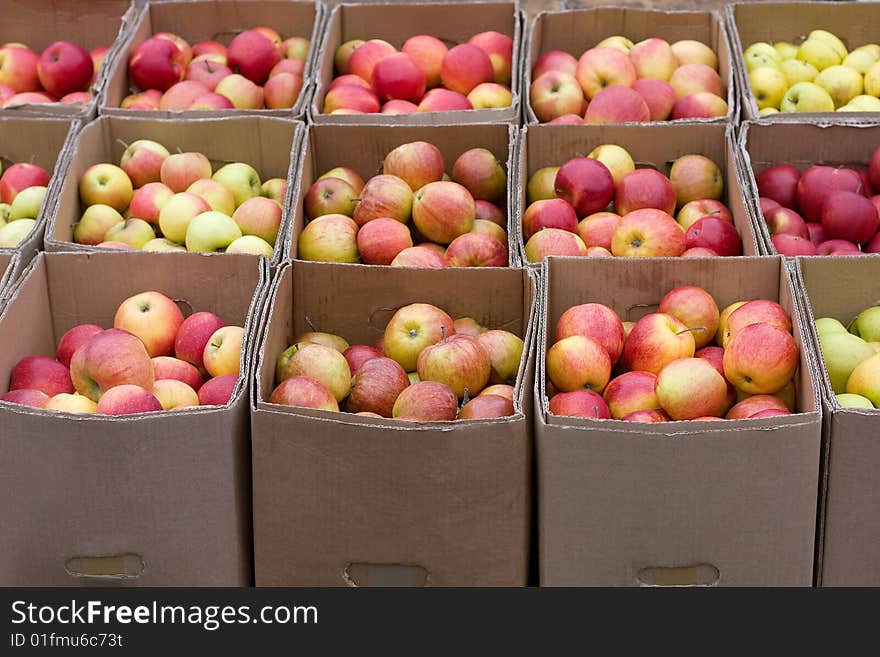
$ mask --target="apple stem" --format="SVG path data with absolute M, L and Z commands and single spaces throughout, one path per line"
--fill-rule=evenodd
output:
M 441 325 L 441 341 L 446 339 L 446 332 L 445 325 Z

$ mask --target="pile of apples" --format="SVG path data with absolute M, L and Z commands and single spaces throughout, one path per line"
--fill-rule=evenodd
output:
M 880 146 L 874 151 L 867 168 L 852 168 L 815 165 L 801 173 L 796 167 L 782 164 L 769 167 L 757 176 L 760 209 L 771 235 L 771 240 L 778 253 L 789 256 L 826 255 L 857 255 L 863 253 L 880 253 Z
M 398 146 L 385 156 L 381 173 L 365 182 L 353 169 L 338 167 L 327 171 L 312 184 L 304 198 L 304 213 L 310 221 L 303 230 L 298 241 L 298 257 L 303 260 L 433 268 L 452 267 L 503 267 L 508 265 L 508 247 L 504 206 L 508 180 L 504 167 L 488 149 L 472 148 L 457 158 L 448 177 L 443 155 L 437 147 L 421 140 Z
M 513 415 L 514 388 L 524 344 L 518 336 L 503 330 L 488 330 L 470 316 L 453 320 L 445 311 L 431 304 L 415 303 L 400 308 L 390 320 L 375 346 L 363 344 L 351 345 L 340 336 L 326 333 L 306 333 L 280 355 L 276 367 L 276 387 L 269 398 L 270 403 L 330 411 L 344 410 L 358 415 L 416 421 L 450 421 L 458 419 L 481 419 Z
M 153 140 L 138 140 L 126 147 L 118 166 L 108 163 L 95 164 L 87 169 L 79 183 L 80 200 L 85 209 L 73 232 L 75 243 L 100 247 L 154 251 L 171 251 L 249 253 L 272 257 L 282 217 L 282 206 L 286 185 L 285 179 L 275 178 L 262 183 L 259 174 L 252 166 L 240 162 L 223 164 L 214 172 L 208 158 L 200 152 L 182 152 L 171 154 L 165 146 Z
M 636 169 L 633 159 L 623 147 L 607 143 L 596 148 L 586 157 L 575 157 L 560 167 L 543 167 L 530 176 L 527 187 L 528 205 L 521 219 L 526 259 L 537 264 L 546 256 L 577 256 L 676 257 L 737 256 L 742 254 L 742 242 L 729 211 L 721 201 L 724 183 L 721 171 L 711 159 L 699 154 L 684 155 L 673 162 L 669 177 L 652 168 Z
M 13 248 L 26 238 L 34 228 L 45 198 L 50 178 L 48 173 L 40 166 L 28 163 L 16 163 L 6 169 L 0 176 L 0 248 Z
M 819 338 L 822 356 L 832 389 L 839 404 L 844 407 L 867 408 L 880 408 L 880 306 L 873 306 L 864 310 L 853 319 L 848 329 L 836 318 L 826 317 L 816 319 L 815 326 Z
M 813 30 L 799 46 L 789 42 L 755 42 L 743 51 L 752 93 L 761 116 L 779 112 L 880 111 L 880 45 L 874 43 L 860 46 L 849 52 L 843 42 L 836 35 L 824 30 Z
M 530 91 L 530 104 L 539 121 L 554 123 L 613 123 L 659 121 L 682 119 L 725 117 L 728 111 L 724 85 L 718 73 L 717 55 L 708 45 L 694 40 L 683 40 L 670 44 L 662 38 L 649 38 L 635 44 L 624 36 L 616 35 L 607 38 L 583 53 L 579 59 L 564 51 L 554 50 L 543 53 L 533 67 Z
M 283 109 L 293 107 L 301 91 L 310 41 L 301 37 L 293 37 L 283 40 L 277 31 L 268 27 L 258 27 L 238 33 L 227 46 L 213 40 L 201 41 L 191 47 L 181 36 L 166 32 L 158 33 L 138 45 L 129 56 L 128 65 L 129 80 L 140 90 L 127 96 L 121 103 L 122 108 L 144 110 Z
M 758 418 L 792 414 L 796 401 L 793 379 L 798 366 L 798 349 L 792 336 L 791 318 L 779 304 L 768 300 L 738 301 L 720 312 L 712 296 L 697 285 L 674 288 L 662 299 L 657 312 L 646 315 L 636 322 L 623 322 L 610 307 L 592 302 L 567 308 L 554 327 L 555 342 L 546 353 L 550 413 L 558 415 L 645 422 Z
M 29 356 L 19 361 L 12 371 L 7 392 L 0 400 L 57 411 L 119 415 L 227 404 L 239 378 L 241 349 L 244 331 L 241 327 L 226 325 L 215 313 L 197 312 L 184 319 L 176 303 L 157 291 L 146 291 L 127 298 L 117 309 L 111 330 L 92 324 L 81 324 L 67 331 L 60 340 L 55 357 Z
M 512 105 L 511 83 L 513 52 L 513 42 L 510 37 L 495 31 L 477 33 L 468 42 L 449 47 L 438 38 L 424 34 L 410 37 L 399 51 L 387 41 L 376 39 L 366 41 L 359 39 L 349 40 L 338 47 L 333 56 L 336 76 L 330 85 L 324 99 L 323 112 L 327 114 L 355 114 L 372 113 L 395 114 L 501 108 Z
M 0 108 L 22 104 L 60 103 L 73 104 L 77 103 L 88 104 L 91 99 L 90 87 L 94 82 L 110 47 L 102 46 L 89 52 L 77 44 L 67 41 L 59 41 L 50 45 L 39 55 L 22 43 L 7 43 L 0 47 Z

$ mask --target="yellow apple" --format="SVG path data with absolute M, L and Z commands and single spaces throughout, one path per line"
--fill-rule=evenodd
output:
M 759 110 L 769 107 L 778 108 L 788 88 L 786 77 L 777 68 L 765 67 L 760 67 L 752 70 L 749 74 L 749 80 L 756 103 Z
M 826 90 L 811 82 L 800 82 L 788 89 L 779 107 L 782 112 L 829 112 L 834 110 L 834 102 Z
M 793 59 L 797 56 L 798 47 L 790 42 L 780 41 L 773 44 L 774 48 L 781 57 L 783 61 Z
M 876 97 L 880 97 L 880 61 L 871 66 L 864 76 L 864 90 L 866 94 Z
M 853 51 L 853 52 L 862 50 L 866 50 L 872 54 L 873 54 L 876 60 L 880 61 L 880 45 L 872 43 L 860 46 Z
M 635 165 L 633 159 L 627 150 L 617 145 L 611 144 L 604 144 L 593 149 L 588 155 L 589 158 L 596 159 L 607 167 L 612 176 L 615 186 L 619 183 L 621 179 L 629 173 L 635 170 Z
M 595 47 L 607 47 L 614 48 L 628 54 L 630 50 L 634 47 L 634 43 L 631 40 L 624 36 L 619 35 L 615 35 L 606 38 L 598 43 Z
M 750 45 L 744 52 L 744 57 L 748 72 L 760 67 L 778 65 L 782 60 L 781 56 L 771 44 L 764 42 L 757 42 Z
M 780 69 L 785 76 L 790 86 L 801 82 L 812 82 L 819 73 L 815 66 L 808 62 L 796 59 L 790 59 L 782 62 Z
M 835 49 L 832 45 L 825 40 L 814 38 L 809 38 L 801 44 L 798 50 L 797 59 L 808 62 L 820 71 L 831 66 L 838 65 L 842 62 L 843 57 Z
M 830 67 L 820 72 L 813 82 L 827 91 L 833 100 L 836 108 L 846 104 L 852 99 L 863 92 L 863 82 L 861 74 L 849 67 L 839 65 Z
M 772 114 L 779 113 L 778 109 L 774 107 L 766 107 L 758 111 L 759 116 L 766 116 Z
M 817 29 L 810 32 L 807 38 L 809 39 L 813 38 L 825 41 L 827 43 L 832 46 L 841 59 L 841 60 L 847 56 L 848 52 L 846 47 L 838 37 L 832 33 L 825 30 Z
M 880 99 L 874 96 L 864 95 L 859 95 L 854 98 L 846 105 L 839 108 L 839 111 L 880 112 Z
M 852 52 L 843 60 L 842 65 L 853 69 L 859 73 L 864 75 L 871 66 L 879 60 L 871 50 L 863 49 L 857 49 Z

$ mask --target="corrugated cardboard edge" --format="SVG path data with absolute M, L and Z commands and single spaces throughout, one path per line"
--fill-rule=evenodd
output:
M 92 98 L 87 105 L 82 106 L 60 103 L 32 103 L 12 106 L 0 109 L 0 115 L 19 116 L 31 118 L 52 118 L 79 119 L 87 122 L 93 119 L 97 114 L 99 106 L 103 103 L 106 84 L 113 61 L 132 29 L 138 15 L 137 4 L 138 0 L 131 0 L 128 8 L 120 18 L 120 28 L 104 60 L 94 85 Z M 62 34 L 57 36 L 62 39 Z
M 246 110 L 242 109 L 222 110 L 130 110 L 108 105 L 106 98 L 106 85 L 119 67 L 127 66 L 128 55 L 134 47 L 134 34 L 144 21 L 149 21 L 150 5 L 206 1 L 212 2 L 217 0 L 152 0 L 138 9 L 135 5 L 139 0 L 133 0 L 130 23 L 123 38 L 118 39 L 114 49 L 112 61 L 104 67 L 104 76 L 100 101 L 94 105 L 92 118 L 97 115 L 159 119 L 189 120 L 209 118 L 224 118 L 240 116 L 261 116 L 301 120 L 305 120 L 307 108 L 313 94 L 313 72 L 317 57 L 318 45 L 321 41 L 325 24 L 324 7 L 320 1 L 314 2 L 315 16 L 310 42 L 310 46 L 303 75 L 303 84 L 298 98 L 292 108 L 272 110 L 268 109 Z M 258 1 L 260 0 L 228 0 L 240 2 Z M 290 0 L 305 4 L 308 0 Z
M 514 35 L 511 88 L 512 104 L 509 108 L 442 112 L 430 112 L 388 116 L 380 113 L 356 115 L 324 115 L 317 103 L 324 93 L 321 71 L 326 58 L 332 59 L 334 53 L 330 53 L 330 35 L 329 26 L 338 12 L 342 12 L 345 6 L 359 4 L 345 2 L 327 3 L 320 50 L 314 64 L 311 94 L 308 107 L 309 122 L 317 124 L 386 124 L 392 121 L 396 125 L 442 125 L 472 123 L 506 123 L 519 124 L 523 94 L 520 72 L 523 49 L 523 37 L 526 14 L 519 7 L 518 0 L 509 3 L 513 9 Z M 402 0 L 390 2 L 384 0 L 379 2 L 366 2 L 361 4 L 393 11 L 395 6 L 442 5 L 466 4 L 460 0 L 436 0 L 429 2 L 409 2 Z M 466 5 L 493 4 L 507 4 L 502 0 L 469 0 Z M 479 31 L 479 26 L 475 26 L 474 34 Z
M 880 112 L 780 112 L 761 117 L 752 93 L 743 53 L 745 49 L 741 39 L 736 21 L 737 8 L 749 3 L 739 2 L 728 4 L 725 9 L 726 20 L 728 24 L 729 40 L 732 46 L 731 56 L 737 75 L 742 119 L 764 123 L 793 123 L 823 121 L 838 122 L 860 121 L 871 122 L 880 122 Z M 857 3 L 838 2 L 840 0 L 810 0 L 809 4 L 825 7 L 828 12 L 848 11 L 848 5 Z M 873 2 L 858 3 L 863 8 L 871 7 L 880 8 L 880 4 Z M 792 7 L 802 3 L 792 2 Z M 820 29 L 822 25 L 816 25 L 816 29 Z
M 149 116 L 115 115 L 101 117 L 90 123 L 80 122 L 72 129 L 64 148 L 65 152 L 63 170 L 55 169 L 59 182 L 54 192 L 52 209 L 46 216 L 45 224 L 40 232 L 40 250 L 44 245 L 47 252 L 104 252 L 114 250 L 66 242 L 60 242 L 54 239 L 54 230 L 59 208 L 61 185 L 77 183 L 68 182 L 74 154 L 78 148 L 83 128 L 97 124 L 102 121 L 148 120 L 157 123 L 179 124 L 177 120 L 160 118 Z M 241 115 L 234 117 L 215 116 L 198 119 L 189 119 L 188 122 L 262 118 L 272 121 L 282 121 L 294 125 L 294 136 L 290 153 L 290 161 L 286 176 L 287 184 L 282 212 L 282 219 L 276 242 L 282 248 L 275 248 L 273 255 L 269 262 L 273 268 L 283 260 L 283 244 L 289 239 L 290 229 L 291 189 L 298 178 L 302 142 L 305 134 L 305 123 L 290 117 L 259 117 L 251 115 Z
M 0 253 L 0 313 L 2 313 L 6 299 L 9 293 L 9 287 L 14 284 L 16 271 L 19 266 L 19 254 L 15 253 Z
M 530 18 L 525 34 L 521 58 L 522 64 L 520 72 L 523 114 L 522 123 L 527 124 L 541 124 L 532 110 L 529 95 L 529 89 L 531 81 L 531 64 L 536 30 L 540 21 L 548 14 L 593 12 L 597 9 L 620 9 L 625 15 L 629 13 L 692 14 L 696 13 L 711 14 L 729 54 L 729 64 L 727 68 L 728 85 L 727 94 L 728 113 L 725 117 L 681 119 L 655 122 L 633 123 L 625 123 L 621 125 L 640 125 L 702 123 L 729 123 L 733 125 L 738 124 L 740 113 L 740 83 L 736 70 L 732 39 L 724 15 L 717 11 L 681 10 L 662 10 L 610 4 L 599 7 L 581 8 L 565 8 L 559 11 L 543 11 Z M 570 53 L 576 57 L 580 56 L 575 53 Z
M 503 123 L 508 126 L 508 154 L 506 163 L 507 183 L 506 199 L 508 250 L 508 267 L 515 268 L 522 267 L 521 249 L 514 241 L 514 229 L 516 220 L 515 213 L 518 202 L 519 169 L 518 162 L 520 131 L 517 126 Z M 307 189 L 303 189 L 302 165 L 307 153 L 310 140 L 309 136 L 311 125 L 301 131 L 299 150 L 296 155 L 297 169 L 292 183 L 288 185 L 288 195 L 284 206 L 290 208 L 287 228 L 285 234 L 283 260 L 295 260 L 291 256 L 293 249 L 293 232 L 296 209 L 302 202 Z M 383 123 L 376 126 L 392 128 L 400 124 L 390 123 Z M 369 265 L 350 265 L 355 266 L 371 267 Z

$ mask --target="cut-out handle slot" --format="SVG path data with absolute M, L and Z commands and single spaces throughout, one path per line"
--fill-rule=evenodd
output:
M 65 564 L 65 571 L 72 577 L 80 579 L 117 580 L 127 580 L 136 579 L 141 576 L 145 567 L 143 559 L 139 554 L 124 554 L 120 555 L 100 556 L 89 557 L 85 556 L 72 557 Z
M 426 569 L 417 565 L 399 564 L 350 563 L 345 570 L 343 577 L 350 586 L 357 587 L 426 587 L 430 575 Z
M 650 567 L 641 569 L 636 576 L 640 586 L 653 587 L 712 587 L 717 586 L 720 580 L 720 571 L 714 566 L 710 564 L 698 564 L 693 566 L 675 567 Z

